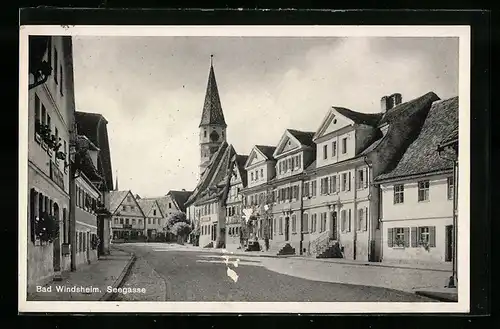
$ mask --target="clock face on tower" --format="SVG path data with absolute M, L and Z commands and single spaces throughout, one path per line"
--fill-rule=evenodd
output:
M 219 139 L 219 135 L 214 129 L 210 135 L 210 140 L 213 142 L 217 142 Z

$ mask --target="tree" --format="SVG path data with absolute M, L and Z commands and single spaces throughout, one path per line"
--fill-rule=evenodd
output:
M 167 219 L 167 225 L 164 229 L 177 237 L 178 243 L 183 243 L 188 235 L 189 235 L 192 229 L 190 221 L 187 218 L 185 212 L 177 212 L 171 214 Z

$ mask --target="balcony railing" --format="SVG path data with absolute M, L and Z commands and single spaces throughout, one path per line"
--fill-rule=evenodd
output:
M 50 179 L 52 180 L 60 187 L 64 190 L 65 189 L 64 182 L 64 176 L 63 174 L 56 164 L 52 161 L 50 161 Z

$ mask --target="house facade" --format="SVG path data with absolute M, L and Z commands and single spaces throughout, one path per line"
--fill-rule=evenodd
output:
M 375 181 L 381 186 L 382 200 L 381 219 L 383 230 L 383 261 L 434 263 L 439 262 L 452 262 L 454 257 L 454 206 L 456 191 L 456 181 L 454 173 L 455 161 L 454 152 L 438 151 L 439 143 L 458 128 L 458 96 L 450 99 L 434 101 L 418 136 L 407 149 L 398 163 L 392 170 L 378 176 Z
M 145 226 L 143 234 L 147 237 L 148 240 L 154 240 L 162 237 L 165 235 L 164 228 L 166 225 L 166 221 L 160 206 L 156 199 L 138 199 L 137 202 L 145 217 Z
M 50 279 L 71 268 L 71 262 L 70 251 L 72 247 L 70 243 L 70 234 L 69 211 L 70 207 L 69 172 L 69 153 L 70 131 L 74 113 L 74 96 L 71 37 L 57 36 L 37 38 L 39 56 L 52 67 L 52 73 L 44 83 L 29 89 L 28 110 L 28 217 L 27 278 L 28 288 Z M 35 47 L 30 41 L 30 60 L 34 55 Z M 45 234 L 49 229 L 53 235 L 49 236 Z M 68 251 L 63 253 L 63 248 Z
M 132 192 L 129 190 L 127 191 L 114 191 L 110 192 L 110 199 L 112 219 L 111 228 L 113 241 L 141 241 L 145 239 L 146 221 L 146 217 L 139 204 Z

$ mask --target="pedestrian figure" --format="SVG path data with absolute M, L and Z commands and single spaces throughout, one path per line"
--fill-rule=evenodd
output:
M 269 249 L 269 238 L 267 237 L 263 240 L 265 241 L 265 246 L 267 252 Z

